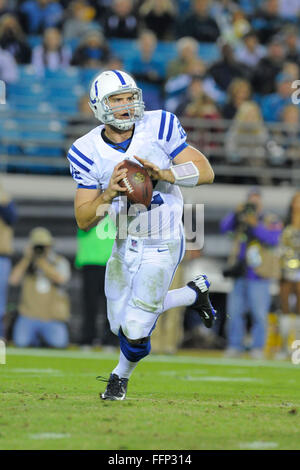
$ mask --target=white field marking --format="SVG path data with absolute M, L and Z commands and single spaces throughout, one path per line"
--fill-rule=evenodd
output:
M 43 433 L 31 434 L 29 436 L 30 439 L 44 440 L 49 439 L 57 439 L 70 438 L 71 436 L 70 434 L 64 433 L 60 433 L 47 432 Z
M 28 368 L 12 368 L 8 371 L 15 373 L 37 374 L 41 374 L 58 375 L 64 375 L 64 373 L 62 371 L 54 369 L 48 368 L 50 369 Z
M 206 376 L 202 377 L 188 376 L 184 376 L 180 377 L 177 377 L 181 380 L 196 381 L 217 382 L 263 382 L 263 380 L 255 378 L 243 377 L 234 377 L 214 376 Z
M 184 372 L 185 374 L 190 375 L 195 375 L 195 376 L 208 373 L 208 370 L 206 369 L 194 369 L 196 370 L 190 369 L 185 369 Z M 173 376 L 177 376 L 180 375 L 180 371 L 170 370 L 167 370 L 163 371 L 158 371 L 159 375 Z
M 224 366 L 234 366 L 255 368 L 266 367 L 281 369 L 291 368 L 295 371 L 300 371 L 300 366 L 297 366 L 288 361 L 286 362 L 271 360 L 262 360 L 258 361 L 244 358 L 234 359 L 210 357 L 183 356 L 177 355 L 172 356 L 166 355 L 151 355 L 144 358 L 144 361 L 148 361 L 156 363 L 196 364 Z M 65 350 L 59 350 L 32 348 L 15 348 L 9 347 L 7 350 L 7 364 L 9 364 L 9 356 L 20 356 L 43 357 L 56 357 L 74 359 L 112 360 L 115 360 L 119 358 L 119 353 L 114 354 L 102 352 L 88 352 Z
M 238 446 L 242 449 L 251 449 L 255 450 L 272 449 L 278 447 L 278 443 L 276 442 L 275 442 L 256 441 L 247 443 L 242 443 Z
M 42 374 L 48 374 L 54 377 L 74 376 L 94 377 L 96 376 L 96 372 L 72 372 L 68 371 L 64 372 L 59 370 L 49 369 L 39 369 L 11 368 L 7 368 L 6 373 L 2 374 L 1 372 L 1 376 L 9 377 L 12 374 L 25 374 L 29 376 L 36 377 Z M 106 373 L 109 375 L 109 372 Z
M 238 369 L 237 368 L 230 371 L 232 374 L 238 375 L 240 374 L 244 374 L 246 373 L 245 368 L 241 369 L 242 368 Z

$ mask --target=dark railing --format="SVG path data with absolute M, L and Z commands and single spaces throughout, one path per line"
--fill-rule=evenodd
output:
M 259 184 L 285 183 L 295 185 L 300 185 L 300 126 L 292 126 L 276 123 L 237 126 L 233 121 L 210 119 L 181 118 L 181 122 L 188 135 L 187 141 L 205 154 L 212 164 L 216 175 L 220 182 L 240 182 L 244 179 L 255 178 Z M 38 113 L 19 111 L 7 110 L 0 113 L 0 170 L 8 172 L 57 173 L 68 173 L 68 162 L 66 158 L 66 153 L 75 139 L 83 135 L 98 124 L 93 118 L 87 118 L 79 114 L 73 115 L 53 112 L 47 113 Z

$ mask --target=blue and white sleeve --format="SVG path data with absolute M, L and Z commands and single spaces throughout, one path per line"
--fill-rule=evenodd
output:
M 178 118 L 172 113 L 163 110 L 161 111 L 160 122 L 158 132 L 158 141 L 160 141 L 169 157 L 172 160 L 183 150 L 189 145 L 186 142 L 186 133 L 183 128 Z
M 100 185 L 95 175 L 94 161 L 84 153 L 74 144 L 73 144 L 69 150 L 67 157 L 70 163 L 70 171 L 74 180 L 78 184 L 77 188 L 94 189 L 99 189 Z

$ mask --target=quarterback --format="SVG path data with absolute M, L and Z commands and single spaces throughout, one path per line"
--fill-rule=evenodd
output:
M 190 187 L 214 182 L 214 173 L 206 157 L 199 151 L 186 143 L 186 134 L 176 116 L 164 110 L 144 111 L 142 92 L 129 74 L 118 70 L 108 70 L 98 75 L 91 84 L 89 104 L 96 118 L 103 123 L 75 141 L 68 153 L 71 173 L 77 184 L 75 199 L 75 215 L 78 226 L 83 230 L 88 230 L 99 223 L 103 216 L 102 208 L 108 205 L 119 212 L 126 188 L 119 183 L 126 178 L 127 169 L 121 168 L 125 158 L 145 167 L 153 182 L 153 199 L 146 212 L 137 213 L 135 217 L 128 217 L 128 231 L 126 237 L 119 237 L 121 227 L 117 225 L 117 235 L 106 270 L 105 289 L 110 327 L 113 333 L 119 336 L 120 348 L 119 362 L 108 378 L 106 390 L 99 396 L 105 400 L 122 400 L 126 397 L 128 381 L 138 362 L 150 353 L 150 338 L 159 317 L 163 312 L 177 306 L 191 306 L 197 311 L 207 327 L 211 327 L 216 315 L 208 294 L 210 283 L 205 275 L 200 275 L 180 289 L 168 290 L 175 272 L 184 255 L 185 243 L 182 221 L 183 201 L 180 186 Z M 147 216 L 149 231 L 132 231 L 132 223 Z M 172 225 L 172 233 L 167 237 L 163 233 L 166 225 Z M 159 210 L 160 218 L 153 217 Z M 128 209 L 127 201 L 122 207 Z

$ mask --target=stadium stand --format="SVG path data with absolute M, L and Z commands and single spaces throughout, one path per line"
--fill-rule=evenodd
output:
M 284 1 L 244 0 L 208 1 L 208 16 L 213 17 L 220 33 L 212 42 L 198 42 L 198 56 L 204 64 L 204 73 L 193 67 L 169 80 L 166 75 L 169 63 L 178 58 L 177 41 L 180 37 L 179 19 L 187 15 L 191 18 L 192 0 L 170 0 L 175 10 L 175 24 L 167 39 L 159 39 L 153 55 L 161 81 L 153 86 L 139 78 L 138 83 L 145 91 L 146 108 L 151 109 L 151 86 L 155 87 L 162 99 L 162 107 L 178 114 L 192 144 L 202 150 L 212 163 L 215 171 L 218 197 L 213 203 L 213 208 L 206 218 L 207 235 L 206 254 L 208 258 L 224 261 L 228 246 L 217 238 L 218 222 L 224 210 L 219 204 L 223 191 L 236 190 L 244 195 L 244 188 L 255 183 L 267 188 L 278 184 L 286 189 L 286 196 L 280 207 L 281 216 L 293 188 L 300 186 L 300 133 L 297 86 L 296 80 L 299 80 L 300 52 L 299 15 L 292 21 L 296 27 L 296 43 L 291 44 L 287 57 L 284 47 L 287 29 L 291 22 L 291 12 L 284 8 Z M 69 184 L 69 167 L 65 156 L 70 144 L 78 137 L 97 125 L 93 118 L 79 112 L 79 101 L 88 93 L 89 85 L 100 68 L 92 66 L 70 66 L 54 70 L 46 67 L 43 74 L 37 75 L 32 63 L 17 64 L 17 73 L 7 85 L 6 104 L 0 105 L 0 170 L 13 185 L 23 173 L 27 178 L 61 176 L 62 186 Z M 46 204 L 37 195 L 28 197 L 26 190 L 16 195 L 17 201 L 21 208 L 21 218 L 16 230 L 16 253 L 20 254 L 27 231 L 41 218 L 41 222 L 58 236 L 62 249 L 72 259 L 76 250 L 72 242 L 75 232 L 70 191 L 68 198 L 58 210 L 59 201 L 55 200 Z M 28 4 L 36 6 L 38 2 L 14 0 L 0 11 L 0 20 L 8 12 L 17 19 L 25 32 L 26 42 L 32 50 L 42 44 L 45 29 L 54 24 L 64 35 L 64 26 L 70 18 L 67 1 L 50 2 L 58 14 L 58 21 L 50 15 L 48 23 L 40 14 L 40 24 L 30 24 Z M 120 61 L 124 70 L 133 71 L 140 59 L 138 40 L 119 37 L 106 37 L 110 54 L 102 69 L 114 61 Z M 257 121 L 246 120 L 245 124 L 239 112 L 245 101 L 256 104 L 264 116 L 271 116 L 270 120 L 260 122 L 265 132 L 261 147 L 253 146 L 253 134 Z M 89 11 L 82 25 L 85 32 L 91 28 L 103 32 L 109 12 L 108 2 L 86 2 Z M 290 90 L 276 116 L 273 112 L 275 84 L 291 73 L 296 86 Z M 256 35 L 260 61 L 239 62 L 241 57 L 254 57 L 256 52 L 245 50 L 245 37 Z M 62 42 L 74 53 L 82 38 L 72 37 Z M 150 27 L 152 22 L 145 23 L 142 16 L 137 16 L 138 32 Z M 223 57 L 224 46 L 230 46 L 233 52 L 232 57 Z M 237 133 L 234 155 L 228 142 Z M 135 0 L 136 12 L 145 4 L 146 0 Z M 231 85 L 235 79 L 240 84 L 235 88 L 234 105 Z M 247 96 L 239 88 L 246 82 Z M 221 88 L 219 82 L 230 84 L 225 90 Z M 232 207 L 237 201 L 233 198 L 227 207 Z M 96 52 L 90 51 L 92 64 Z M 272 80 L 266 80 L 264 73 L 268 73 Z M 214 74 L 223 74 L 220 81 Z M 7 45 L 6 53 L 13 55 Z M 0 81 L 2 67 L 0 53 Z M 238 145 L 241 137 L 244 145 Z M 219 285 L 226 282 L 219 279 Z

